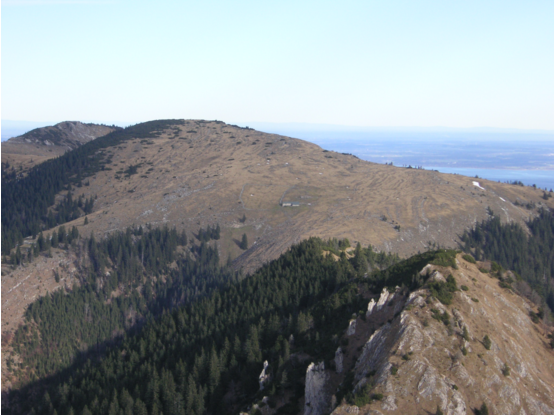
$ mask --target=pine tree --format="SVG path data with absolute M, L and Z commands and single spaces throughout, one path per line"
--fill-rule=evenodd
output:
M 248 244 L 247 235 L 244 233 L 242 236 L 242 238 L 240 244 L 240 249 L 244 250 L 248 249 Z
M 487 350 L 490 350 L 492 344 L 490 339 L 488 335 L 485 335 L 482 342 L 484 346 Z

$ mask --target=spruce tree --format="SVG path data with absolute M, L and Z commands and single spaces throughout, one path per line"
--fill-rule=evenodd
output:
M 248 244 L 247 235 L 244 233 L 242 236 L 242 238 L 240 244 L 240 248 L 244 250 L 248 249 Z

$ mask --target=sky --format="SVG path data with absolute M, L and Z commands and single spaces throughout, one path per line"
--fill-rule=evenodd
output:
M 554 6 L 551 0 L 384 1 L 231 1 L 3 0 L 1 11 L 1 100 L 2 120 L 53 122 L 75 120 L 122 124 L 165 118 L 219 119 L 228 122 L 305 123 L 368 127 L 429 127 L 476 128 L 482 127 L 554 130 Z

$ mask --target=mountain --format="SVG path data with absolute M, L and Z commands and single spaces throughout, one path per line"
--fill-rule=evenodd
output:
M 191 231 L 219 223 L 223 230 L 222 251 L 234 258 L 241 253 L 237 243 L 245 232 L 252 246 L 237 262 L 248 271 L 277 256 L 293 243 L 312 235 L 346 238 L 403 255 L 415 253 L 433 244 L 448 247 L 456 246 L 460 235 L 475 223 L 488 217 L 488 211 L 497 214 L 504 221 L 514 221 L 523 225 L 533 215 L 536 206 L 553 206 L 553 199 L 543 200 L 541 190 L 422 170 L 401 168 L 362 161 L 351 155 L 331 152 L 304 141 L 216 122 L 172 120 L 152 138 L 134 138 L 130 136 L 112 146 L 108 139 L 97 152 L 104 160 L 104 168 L 91 172 L 83 182 L 88 185 L 74 191 L 74 196 L 95 197 L 95 207 L 86 226 L 79 221 L 69 223 L 80 226 L 81 234 L 101 234 L 141 223 L 173 225 Z M 299 207 L 281 206 L 282 202 L 299 202 Z
M 9 139 L 1 144 L 2 162 L 2 166 L 3 174 L 6 169 L 19 173 L 23 172 L 44 161 L 59 156 L 67 151 L 72 150 L 98 137 L 99 137 L 107 134 L 119 128 L 95 124 L 86 124 L 79 122 L 68 121 L 59 123 L 53 126 L 37 128 L 30 131 L 20 136 Z M 9 165 L 11 169 L 7 169 Z
M 29 385 L 50 375 L 65 382 L 65 371 L 81 371 L 89 358 L 104 358 L 129 338 L 137 339 L 150 327 L 156 332 L 174 309 L 188 321 L 175 335 L 181 354 L 191 356 L 185 367 L 198 367 L 192 399 L 199 408 L 205 407 L 219 387 L 215 377 L 205 385 L 211 345 L 219 347 L 226 336 L 236 350 L 261 350 L 250 355 L 237 355 L 238 371 L 227 375 L 240 380 L 236 393 L 230 392 L 234 408 L 238 410 L 249 400 L 266 351 L 276 359 L 285 344 L 275 345 L 276 337 L 298 336 L 313 326 L 305 314 L 319 303 L 318 315 L 338 314 L 329 330 L 359 311 L 362 303 L 380 294 L 384 285 L 419 289 L 426 278 L 415 276 L 433 257 L 418 252 L 468 245 L 475 255 L 485 251 L 482 238 L 461 240 L 476 225 L 497 216 L 500 223 L 521 226 L 520 240 L 534 219 L 553 211 L 553 195 L 533 188 L 429 171 L 366 163 L 351 155 L 327 151 L 309 142 L 212 121 L 186 120 L 157 120 L 113 131 L 32 168 L 18 180 L 2 177 L 2 356 L 3 390 Z M 300 352 L 316 358 L 336 352 L 339 332 L 330 333 L 325 347 L 315 343 L 317 331 L 296 343 Z M 244 289 L 248 291 L 228 303 L 245 311 L 219 310 L 235 320 L 211 322 L 214 306 L 204 301 Z M 259 341 L 265 345 L 257 347 L 249 330 L 254 323 L 260 333 L 271 316 L 275 328 Z M 395 282 L 392 264 L 416 254 L 410 265 Z M 354 281 L 372 273 L 372 285 L 360 290 Z M 292 361 L 287 365 L 290 378 L 307 369 Z M 207 336 L 203 324 L 212 329 L 213 340 L 195 343 L 197 337 Z M 226 325 L 237 330 L 238 340 L 220 332 Z M 148 361 L 156 352 L 149 340 L 149 352 L 138 353 Z M 325 301 L 341 291 L 338 307 Z M 538 287 L 552 286 L 552 280 L 538 279 Z M 158 350 L 166 350 L 166 340 L 157 340 Z M 321 264 L 323 255 L 340 261 Z M 350 246 L 361 243 L 364 257 Z M 272 312 L 263 307 L 279 299 Z M 256 278 L 269 279 L 264 290 Z M 200 331 L 186 335 L 188 328 L 198 327 Z M 282 274 L 284 284 L 271 281 Z M 179 380 L 181 389 L 192 384 Z M 320 242 L 305 242 L 316 235 Z M 546 243 L 542 235 L 535 247 Z M 530 311 L 541 313 L 531 302 Z M 251 296 L 255 291 L 261 295 L 254 301 Z M 193 357 L 202 348 L 204 356 Z

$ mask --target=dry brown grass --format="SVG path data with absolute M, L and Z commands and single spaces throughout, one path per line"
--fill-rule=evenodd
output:
M 225 229 L 251 228 L 259 249 L 245 255 L 239 262 L 251 270 L 262 261 L 274 258 L 293 242 L 311 236 L 348 238 L 366 245 L 370 243 L 381 249 L 407 255 L 426 249 L 428 242 L 433 241 L 447 247 L 456 245 L 460 234 L 475 223 L 487 217 L 486 208 L 490 208 L 505 221 L 512 220 L 521 223 L 536 212 L 513 204 L 517 200 L 553 206 L 553 199 L 544 202 L 541 190 L 480 180 L 483 191 L 471 183 L 476 179 L 461 176 L 375 164 L 333 152 L 324 153 L 320 147 L 304 141 L 215 123 L 200 123 L 189 121 L 181 129 L 179 138 L 169 139 L 174 133 L 150 140 L 134 140 L 107 151 L 113 155 L 112 170 L 100 172 L 90 179 L 90 186 L 79 189 L 82 194 L 98 196 L 88 227 L 82 227 L 82 218 L 76 221 L 83 234 L 110 232 L 134 224 L 150 223 L 154 225 L 166 224 L 196 232 L 200 226 L 218 223 Z M 128 178 L 116 172 L 140 163 L 139 173 Z M 299 201 L 300 207 L 281 207 L 278 202 L 285 201 Z M 248 217 L 244 224 L 238 221 L 244 214 Z

